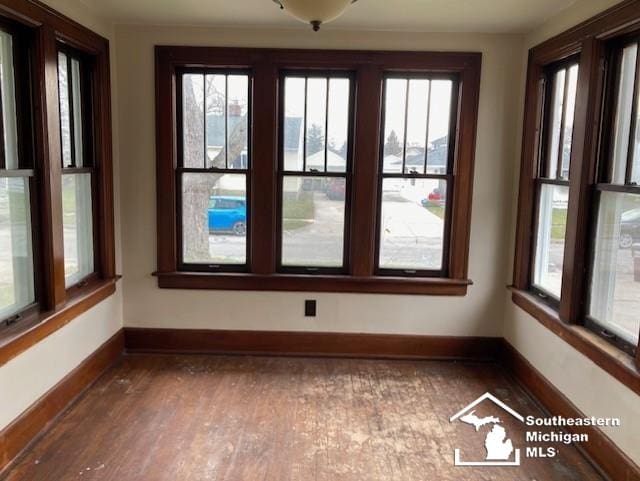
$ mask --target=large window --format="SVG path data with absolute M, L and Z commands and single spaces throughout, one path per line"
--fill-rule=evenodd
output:
M 283 75 L 282 86 L 284 104 L 281 109 L 282 123 L 281 163 L 279 184 L 281 203 L 280 215 L 279 264 L 281 270 L 312 272 L 344 272 L 347 262 L 346 232 L 349 204 L 351 124 L 351 78 L 333 74 L 326 76 L 295 74 Z
M 402 275 L 444 275 L 447 269 L 448 236 L 450 229 L 450 199 L 448 195 L 453 180 L 452 165 L 455 143 L 455 117 L 457 93 L 457 83 L 450 78 L 427 77 L 404 77 L 395 75 L 386 77 L 384 87 L 384 120 L 382 142 L 380 188 L 380 211 L 378 225 L 378 272 Z
M 6 6 L 0 13 L 0 364 L 4 363 L 115 292 L 115 263 L 111 121 L 109 45 L 106 39 L 75 23 L 69 21 L 47 7 L 27 2 L 17 2 L 8 11 Z
M 32 220 L 36 218 L 34 212 L 34 173 L 32 152 L 29 147 L 32 134 L 30 124 L 29 84 L 24 82 L 28 58 L 27 51 L 21 43 L 26 40 L 12 30 L 0 30 L 0 237 L 0 319 L 10 323 L 20 318 L 20 313 L 36 302 L 34 266 L 34 235 Z
M 640 6 L 636 1 L 621 4 L 530 50 L 526 93 L 512 300 L 622 382 L 635 389 L 639 378 L 640 350 L 638 346 L 640 330 L 640 47 Z
M 540 297 L 550 296 L 555 300 L 560 299 L 565 243 L 565 237 L 569 191 L 569 174 L 571 151 L 571 145 L 578 73 L 578 64 L 574 60 L 548 67 L 543 78 L 543 112 L 539 169 L 537 180 L 537 215 L 535 227 L 535 241 L 534 262 L 532 285 Z
M 157 70 L 158 282 L 161 287 L 186 288 L 334 291 L 464 295 L 468 287 L 467 268 L 474 147 L 479 85 L 480 54 L 376 52 L 160 47 L 156 51 Z
M 637 345 L 640 332 L 640 185 L 640 106 L 639 63 L 638 39 L 620 44 L 611 54 L 612 68 L 609 95 L 605 100 L 610 109 L 610 120 L 611 129 L 604 132 L 601 164 L 594 205 L 595 222 L 592 250 L 588 313 L 590 323 L 599 333 L 632 352 Z
M 95 180 L 92 155 L 92 129 L 89 92 L 90 86 L 87 66 L 77 53 L 65 49 L 58 52 L 58 76 L 62 161 L 62 199 L 64 236 L 65 282 L 67 287 L 82 283 L 95 270 L 94 247 L 94 225 L 93 221 L 94 203 L 93 187 Z
M 250 76 L 244 72 L 220 71 L 185 72 L 180 75 L 179 144 L 179 163 L 181 238 L 181 262 L 187 269 L 198 270 L 246 270 L 250 212 L 247 193 L 248 189 L 250 158 L 249 144 L 250 130 Z

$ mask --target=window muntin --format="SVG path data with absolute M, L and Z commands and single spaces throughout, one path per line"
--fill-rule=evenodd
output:
M 60 111 L 60 122 L 62 157 L 62 194 L 65 286 L 69 287 L 80 284 L 96 270 L 95 260 L 94 195 L 95 169 L 93 164 L 91 135 L 92 131 L 90 86 L 87 61 L 78 54 L 65 48 L 58 51 L 58 84 Z
M 401 76 L 385 76 L 383 113 L 384 119 L 381 153 L 381 172 L 379 184 L 379 212 L 377 254 L 377 269 L 382 274 L 436 276 L 446 276 L 450 222 L 450 200 L 448 196 L 453 184 L 452 154 L 453 146 L 449 139 L 454 138 L 455 124 L 454 108 L 457 96 L 457 81 L 452 78 Z
M 248 263 L 249 204 L 247 195 L 248 189 L 250 162 L 249 138 L 250 134 L 250 77 L 248 72 L 195 70 L 180 73 L 178 136 L 179 140 L 178 167 L 177 171 L 180 188 L 179 194 L 181 263 L 195 270 L 246 270 Z
M 0 320 L 13 319 L 24 310 L 36 302 L 34 263 L 34 244 L 32 224 L 32 210 L 34 195 L 34 177 L 33 162 L 28 147 L 32 133 L 28 129 L 30 106 L 29 95 L 19 95 L 19 89 L 29 90 L 28 83 L 20 85 L 16 82 L 22 73 L 18 69 L 26 69 L 27 55 L 20 43 L 24 39 L 7 31 L 0 30 L 0 187 Z
M 543 80 L 544 91 L 543 100 L 543 114 L 541 128 L 541 141 L 542 149 L 540 154 L 539 173 L 536 182 L 537 213 L 536 217 L 534 250 L 531 284 L 534 290 L 542 297 L 557 301 L 561 294 L 569 188 L 569 175 L 578 70 L 577 61 L 572 60 L 547 67 Z
M 278 260 L 279 268 L 286 271 L 323 272 L 344 272 L 347 267 L 347 230 L 349 214 L 351 121 L 352 113 L 352 81 L 349 75 L 334 73 L 325 74 L 283 73 L 281 80 L 283 96 L 281 113 L 282 123 L 282 137 L 280 153 L 279 185 L 280 195 Z

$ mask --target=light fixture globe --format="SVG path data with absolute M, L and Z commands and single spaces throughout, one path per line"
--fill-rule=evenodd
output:
M 351 3 L 355 3 L 356 0 L 273 0 L 291 15 L 304 22 L 312 25 L 314 31 L 318 31 L 321 24 L 329 22 L 340 16 Z

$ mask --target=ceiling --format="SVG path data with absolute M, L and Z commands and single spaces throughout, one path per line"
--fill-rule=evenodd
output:
M 575 2 L 584 0 L 359 0 L 340 18 L 324 28 L 371 30 L 424 31 L 438 32 L 447 31 L 488 32 L 527 32 Z M 278 8 L 271 0 L 80 0 L 98 14 L 116 23 L 137 24 L 210 25 L 246 25 L 270 27 L 294 27 L 303 25 Z

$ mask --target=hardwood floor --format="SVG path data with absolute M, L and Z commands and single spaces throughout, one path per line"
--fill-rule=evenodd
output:
M 36 441 L 1 480 L 6 481 L 68 480 L 72 479 L 122 481 L 130 480 L 307 481 L 467 481 L 489 480 L 502 481 L 589 481 L 602 479 L 575 447 L 562 445 L 555 459 L 529 459 L 524 456 L 519 467 L 453 467 L 453 448 L 460 448 L 465 459 L 484 460 L 486 427 L 476 432 L 472 426 L 461 422 L 450 423 L 448 418 L 488 390 L 522 415 L 542 415 L 536 404 L 494 364 L 482 363 L 176 355 L 127 355 L 95 384 Z M 492 404 L 483 403 L 476 408 L 477 416 L 498 415 L 515 447 L 524 447 L 524 425 Z

